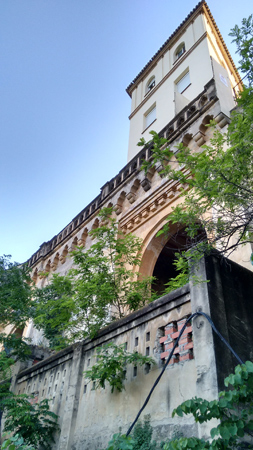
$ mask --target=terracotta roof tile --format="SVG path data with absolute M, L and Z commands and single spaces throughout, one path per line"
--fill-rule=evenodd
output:
M 208 6 L 205 0 L 201 0 L 195 7 L 187 16 L 183 21 L 176 29 L 159 49 L 155 54 L 144 67 L 134 79 L 126 89 L 126 91 L 130 96 L 131 98 L 131 94 L 130 92 L 131 88 L 140 77 L 159 55 L 178 32 L 180 29 L 190 18 L 197 10 L 202 8 L 204 6 L 206 9 L 212 21 L 218 35 L 226 52 L 231 63 L 238 76 L 240 82 L 240 78 L 233 61 L 220 32 L 216 24 Z

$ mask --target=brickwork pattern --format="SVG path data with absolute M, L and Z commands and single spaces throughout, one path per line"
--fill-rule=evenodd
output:
M 189 360 L 193 359 L 194 355 L 193 350 L 192 327 L 189 321 L 178 343 L 178 346 L 175 348 L 174 353 L 169 363 L 172 364 Z M 163 351 L 160 356 L 162 360 L 166 360 L 168 358 L 171 351 L 178 337 L 180 332 L 185 324 L 187 317 L 186 317 L 176 322 L 172 322 L 168 324 L 165 328 L 165 335 L 160 338 L 160 342 L 163 346 Z

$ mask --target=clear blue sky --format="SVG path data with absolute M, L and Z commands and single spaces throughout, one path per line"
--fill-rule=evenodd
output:
M 0 0 L 0 151 L 0 254 L 11 254 L 15 261 L 22 262 L 28 259 L 44 241 L 48 241 L 57 233 L 100 192 L 100 187 L 111 178 L 126 164 L 129 126 L 130 99 L 124 90 L 132 80 L 197 3 L 191 0 Z M 229 29 L 252 12 L 252 1 L 209 0 L 208 4 L 226 43 L 233 57 L 235 49 L 230 43 Z

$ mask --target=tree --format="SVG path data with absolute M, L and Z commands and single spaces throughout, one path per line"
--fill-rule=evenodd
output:
M 37 404 L 32 401 L 32 398 L 24 394 L 16 395 L 10 391 L 10 381 L 12 373 L 12 366 L 16 361 L 3 351 L 0 354 L 0 414 L 4 414 L 4 429 L 5 433 L 14 433 L 14 438 L 8 437 L 2 447 L 6 449 L 9 444 L 9 450 L 13 450 L 20 445 L 24 448 L 31 446 L 37 449 L 39 445 L 46 449 L 50 449 L 53 441 L 54 443 L 54 434 L 59 428 L 57 424 L 57 415 L 52 412 L 49 407 L 49 401 L 45 399 Z
M 186 252 L 192 245 L 191 240 L 194 240 L 194 251 L 191 251 L 191 257 L 200 258 L 203 253 L 210 253 L 214 247 L 221 255 L 230 256 L 233 251 L 243 244 L 253 242 L 253 130 L 252 126 L 253 118 L 253 90 L 252 86 L 253 76 L 252 62 L 253 58 L 253 20 L 251 15 L 248 19 L 244 19 L 242 29 L 237 26 L 231 32 L 241 57 L 240 66 L 243 73 L 247 73 L 250 86 L 245 86 L 238 98 L 238 107 L 231 115 L 231 122 L 228 127 L 227 133 L 221 133 L 215 126 L 215 121 L 211 122 L 209 126 L 213 127 L 213 136 L 209 145 L 203 145 L 199 152 L 191 152 L 189 148 L 179 145 L 176 154 L 170 150 L 168 140 L 153 131 L 150 133 L 153 139 L 148 144 L 152 146 L 152 157 L 150 161 L 144 161 L 142 166 L 145 171 L 159 163 L 163 168 L 163 174 L 172 180 L 178 181 L 181 185 L 182 203 L 175 207 L 168 219 L 168 223 L 161 232 L 169 233 L 171 224 L 177 224 L 179 228 L 185 227 L 190 240 L 181 253 L 187 262 Z M 200 225 L 205 229 L 207 235 L 198 233 Z M 148 145 L 142 137 L 139 143 L 140 146 Z
M 151 357 L 142 355 L 137 352 L 131 353 L 126 351 L 124 344 L 119 346 L 111 343 L 97 349 L 97 361 L 90 369 L 85 371 L 84 374 L 85 378 L 95 383 L 94 389 L 105 388 L 105 382 L 109 383 L 112 393 L 116 388 L 120 393 L 124 388 L 124 381 L 126 378 L 126 365 L 130 364 L 142 366 L 146 364 L 150 366 L 156 362 Z
M 0 309 L 1 325 L 3 326 L 12 325 L 18 328 L 24 326 L 30 316 L 31 298 L 32 293 L 31 286 L 31 281 L 28 267 L 25 265 L 18 265 L 20 264 L 10 262 L 10 256 L 5 255 L 0 257 Z
M 152 277 L 145 278 L 137 277 L 134 270 L 140 263 L 140 252 L 142 241 L 138 238 L 131 234 L 124 235 L 119 228 L 118 222 L 111 216 L 113 208 L 105 208 L 100 211 L 101 225 L 89 233 L 94 242 L 89 249 L 78 248 L 72 252 L 74 267 L 65 278 L 55 274 L 50 281 L 50 285 L 34 292 L 34 300 L 33 319 L 36 326 L 42 329 L 51 346 L 58 348 L 64 346 L 68 343 L 82 339 L 88 336 L 93 338 L 101 328 L 117 318 L 121 318 L 126 314 L 139 308 L 152 300 L 151 289 Z

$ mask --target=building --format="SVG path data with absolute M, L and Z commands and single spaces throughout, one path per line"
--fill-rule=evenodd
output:
M 159 165 L 145 175 L 140 168 L 142 160 L 150 158 L 150 147 L 140 151 L 136 144 L 142 136 L 148 141 L 150 130 L 155 130 L 162 136 L 169 138 L 172 150 L 182 142 L 194 151 L 211 140 L 212 132 L 206 125 L 213 118 L 221 130 L 226 130 L 231 111 L 235 106 L 235 92 L 240 86 L 240 79 L 230 55 L 205 1 L 201 1 L 179 26 L 127 88 L 127 92 L 131 99 L 130 129 L 128 163 L 117 175 L 102 187 L 99 195 L 76 216 L 68 225 L 48 242 L 42 244 L 40 248 L 28 261 L 34 282 L 40 287 L 46 283 L 44 272 L 65 274 L 71 267 L 72 261 L 67 254 L 78 245 L 91 245 L 90 230 L 99 226 L 98 211 L 105 206 L 113 206 L 121 228 L 125 233 L 132 232 L 143 239 L 142 260 L 139 272 L 145 275 L 155 274 L 162 283 L 166 281 L 163 268 L 172 273 L 171 263 L 173 256 L 166 246 L 168 240 L 164 236 L 156 237 L 174 206 L 179 203 L 180 185 L 161 176 Z M 166 336 L 170 335 L 169 329 L 176 333 L 187 316 L 198 307 L 217 316 L 217 320 L 223 316 L 226 327 L 231 315 L 238 307 L 234 301 L 233 308 L 228 307 L 229 300 L 221 293 L 217 294 L 220 303 L 218 308 L 214 294 L 205 286 L 187 286 L 156 301 L 143 309 L 108 327 L 94 340 L 72 346 L 32 367 L 17 373 L 13 380 L 13 389 L 17 392 L 33 393 L 38 399 L 52 396 L 54 411 L 60 415 L 61 434 L 55 449 L 84 449 L 94 450 L 105 445 L 112 433 L 122 426 L 124 431 L 133 419 L 156 377 L 166 354 Z M 188 333 L 188 347 L 180 351 L 168 370 L 169 383 L 164 382 L 160 385 L 155 402 L 148 409 L 157 435 L 164 438 L 173 432 L 171 410 L 180 402 L 190 396 L 197 395 L 210 399 L 217 397 L 222 378 L 227 371 L 216 361 L 220 350 L 209 328 L 198 323 Z M 137 374 L 128 373 L 128 379 L 125 393 L 111 395 L 109 391 L 94 392 L 86 384 L 82 374 L 95 354 L 96 347 L 111 340 L 117 343 L 127 343 L 129 351 L 147 352 L 147 348 L 157 361 L 157 368 Z M 216 258 L 212 258 L 199 269 L 209 273 L 211 265 L 226 288 L 229 284 L 226 273 L 218 269 Z M 24 336 L 32 338 L 34 344 L 43 344 L 43 337 L 30 323 L 24 331 Z M 208 428 L 199 429 L 190 419 L 183 424 L 186 434 L 197 433 L 201 436 L 208 434 Z M 245 247 L 243 258 L 239 251 L 233 255 L 234 261 L 247 268 L 251 250 Z M 233 274 L 243 273 L 240 279 L 247 279 L 247 283 L 252 283 L 252 273 L 232 262 Z M 247 309 L 237 310 L 237 316 L 244 320 L 246 333 L 250 315 Z M 225 332 L 236 347 L 240 337 L 236 340 L 230 332 Z M 231 368 L 233 363 L 229 356 L 225 369 Z M 240 299 L 243 305 L 244 291 L 242 282 Z M 234 323 L 235 336 L 238 331 L 238 324 Z M 211 351 L 206 355 L 207 344 Z M 213 277 L 213 287 L 218 279 Z M 216 312 L 220 307 L 220 317 Z
M 140 271 L 143 275 L 154 275 L 163 283 L 164 279 L 163 268 L 174 277 L 171 252 L 166 246 L 165 237 L 156 238 L 157 233 L 165 223 L 172 207 L 178 203 L 180 186 L 162 177 L 159 172 L 160 168 L 150 170 L 146 176 L 140 169 L 142 159 L 149 159 L 150 149 L 140 151 L 137 144 L 141 136 L 149 140 L 149 131 L 154 130 L 170 140 L 172 149 L 182 142 L 194 151 L 210 140 L 211 130 L 205 126 L 213 117 L 221 130 L 226 130 L 231 110 L 235 107 L 234 93 L 240 88 L 240 78 L 225 44 L 206 3 L 201 1 L 163 45 L 127 88 L 127 92 L 131 99 L 130 129 L 128 157 L 128 163 L 117 175 L 102 187 L 99 195 L 88 205 L 62 230 L 48 242 L 43 243 L 40 248 L 28 261 L 33 279 L 39 287 L 47 282 L 43 276 L 43 272 L 66 274 L 71 267 L 72 261 L 66 256 L 77 245 L 90 245 L 91 241 L 88 232 L 99 225 L 98 213 L 101 208 L 109 205 L 114 207 L 121 228 L 126 233 L 130 231 L 143 240 L 143 250 Z M 251 268 L 249 261 L 251 248 L 243 249 L 243 254 L 239 251 L 231 257 L 245 267 Z M 25 333 L 26 337 L 32 337 L 35 344 L 41 343 L 41 334 L 34 330 L 31 323 Z

